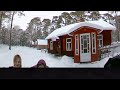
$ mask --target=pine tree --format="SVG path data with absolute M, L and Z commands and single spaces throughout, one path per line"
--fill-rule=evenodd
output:
M 36 17 L 32 19 L 31 20 L 28 26 L 27 31 L 29 34 L 29 41 L 32 41 L 30 40 L 34 41 L 41 37 L 41 30 L 42 24 L 40 18 L 41 17 Z
M 37 32 L 37 39 L 42 39 L 43 37 L 41 29 L 40 28 Z
M 5 44 L 6 37 L 7 29 L 4 27 L 2 27 L 1 32 L 2 30 L 1 35 L 2 35 L 1 38 L 2 44 Z
M 63 12 L 61 15 L 62 19 L 63 17 L 64 24 L 65 26 L 70 24 L 74 23 L 74 20 L 68 12 Z
M 71 15 L 73 19 L 73 23 L 81 22 L 85 21 L 85 11 L 74 11 L 76 12 L 71 12 L 70 15 Z
M 56 24 L 56 28 L 54 29 L 61 28 L 62 27 L 64 23 L 62 17 L 63 16 L 59 16 Z
M 120 34 L 119 36 L 120 32 L 120 24 L 119 19 L 120 21 L 120 16 L 118 14 L 119 11 L 107 11 L 111 14 L 115 14 L 113 16 L 115 21 L 115 25 L 117 30 L 116 31 L 117 37 L 117 41 L 120 41 Z
M 53 32 L 55 30 L 54 26 L 51 26 L 50 31 L 50 33 L 49 34 Z
M 111 24 L 113 25 L 115 24 L 111 21 L 114 21 L 114 16 L 111 15 L 113 14 L 111 14 L 108 12 L 106 13 L 100 16 L 102 16 L 102 19 Z
M 101 15 L 99 11 L 89 11 L 87 12 L 91 15 L 88 15 L 88 18 L 92 20 L 92 21 L 97 20 L 99 20 L 101 17 Z
M 24 30 L 21 34 L 20 39 L 20 45 L 23 46 L 27 46 L 28 45 L 27 38 L 27 34 Z
M 51 20 L 49 19 L 43 19 L 42 24 L 43 28 L 42 29 L 44 38 L 46 38 L 48 35 L 48 31 L 49 27 L 51 24 Z

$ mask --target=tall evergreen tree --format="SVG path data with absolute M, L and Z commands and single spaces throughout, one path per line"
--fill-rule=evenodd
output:
M 48 35 L 48 30 L 51 24 L 51 20 L 49 19 L 43 19 L 42 23 L 43 29 L 42 28 L 44 38 L 46 38 Z
M 74 11 L 76 12 L 71 12 L 70 14 L 72 17 L 74 21 L 74 23 L 81 22 L 85 21 L 85 11 Z
M 36 17 L 32 19 L 31 20 L 29 24 L 28 23 L 27 31 L 29 34 L 29 41 L 32 41 L 30 40 L 34 41 L 34 44 L 36 40 L 41 37 L 41 31 L 42 23 L 40 17 Z
M 74 20 L 71 15 L 67 12 L 63 12 L 61 15 L 62 19 L 63 17 L 64 24 L 65 26 L 70 24 L 74 23 Z
M 92 20 L 93 21 L 95 20 L 99 20 L 101 17 L 101 15 L 99 11 L 89 11 L 87 12 L 91 14 L 87 16 L 89 17 L 88 18 Z

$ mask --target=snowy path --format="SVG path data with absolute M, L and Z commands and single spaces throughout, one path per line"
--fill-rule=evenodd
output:
M 13 65 L 13 58 L 15 54 L 17 54 L 21 55 L 22 61 L 22 66 L 25 67 L 30 67 L 34 65 L 39 61 L 37 60 L 43 59 L 45 60 L 48 66 L 52 68 L 56 67 L 57 69 L 57 67 L 60 68 L 58 67 L 63 68 L 61 67 L 65 68 L 63 67 L 72 68 L 70 67 L 74 68 L 73 67 L 77 68 L 82 67 L 80 68 L 85 67 L 83 68 L 87 67 L 85 68 L 95 67 L 93 68 L 97 67 L 95 68 L 99 67 L 103 68 L 105 63 L 108 61 L 109 57 L 106 58 L 100 61 L 99 61 L 92 63 L 84 64 L 74 63 L 74 60 L 70 57 L 65 56 L 61 57 L 56 57 L 50 54 L 42 52 L 39 50 L 37 50 L 33 48 L 26 47 L 16 46 L 12 47 L 12 50 L 9 50 L 8 46 L 4 45 L 0 45 L 0 67 L 8 67 Z

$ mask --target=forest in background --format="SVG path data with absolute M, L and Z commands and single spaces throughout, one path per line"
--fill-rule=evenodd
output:
M 22 30 L 19 25 L 12 27 L 12 23 L 14 20 L 14 15 L 16 14 L 20 16 L 25 16 L 24 11 L 0 11 L 0 44 L 5 44 L 9 45 L 11 43 L 11 45 L 29 46 L 30 45 L 30 41 L 34 41 L 34 42 L 38 39 L 44 39 L 51 33 L 56 29 L 60 28 L 67 25 L 81 22 L 86 21 L 92 21 L 101 19 L 101 18 L 107 22 L 115 26 L 116 26 L 117 30 L 112 32 L 112 40 L 115 41 L 120 41 L 120 18 L 119 11 L 106 11 L 106 13 L 101 15 L 99 11 L 74 11 L 69 13 L 67 12 L 63 12 L 61 15 L 57 16 L 53 16 L 52 20 L 46 18 L 41 21 L 41 19 L 38 15 L 38 17 L 35 17 L 29 22 L 26 30 Z M 9 26 L 5 26 L 4 23 L 10 23 L 10 28 Z M 11 39 L 11 42 L 10 41 Z

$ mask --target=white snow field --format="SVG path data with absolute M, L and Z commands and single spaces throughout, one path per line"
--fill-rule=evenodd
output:
M 21 56 L 22 60 L 22 67 L 25 68 L 23 67 L 28 68 L 34 66 L 40 59 L 44 59 L 49 68 L 103 68 L 105 64 L 111 56 L 105 58 L 99 61 L 97 61 L 93 63 L 81 63 L 83 64 L 78 63 L 74 63 L 74 61 L 72 57 L 65 56 L 59 57 L 57 57 L 53 55 L 48 53 L 42 52 L 41 51 L 34 48 L 25 47 L 19 46 L 13 46 L 10 51 L 9 48 L 7 45 L 1 45 L 0 43 L 0 68 L 5 67 L 7 68 L 8 67 L 13 65 L 13 59 L 14 55 L 19 54 Z M 115 52 L 113 56 L 118 55 L 116 54 L 120 54 L 120 47 L 119 47 L 115 49 L 118 51 L 116 52 Z

